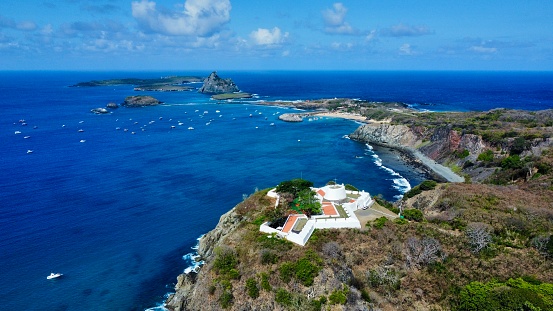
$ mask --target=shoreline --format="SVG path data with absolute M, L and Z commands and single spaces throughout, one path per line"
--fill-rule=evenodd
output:
M 369 144 L 374 144 L 382 147 L 386 147 L 394 150 L 401 154 L 402 159 L 406 162 L 406 164 L 421 168 L 428 174 L 439 181 L 454 182 L 463 182 L 465 181 L 464 177 L 458 175 L 449 168 L 438 163 L 432 159 L 422 154 L 419 150 L 407 147 L 399 147 L 382 144 L 375 142 L 369 142 Z M 317 112 L 309 115 L 311 116 L 339 118 L 360 122 L 366 124 L 375 124 L 390 123 L 386 120 L 380 121 L 369 119 L 357 114 L 337 112 Z

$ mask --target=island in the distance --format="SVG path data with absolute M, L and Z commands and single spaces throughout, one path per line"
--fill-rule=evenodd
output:
M 70 87 L 94 87 L 103 86 L 126 85 L 134 85 L 134 91 L 157 91 L 161 92 L 176 91 L 190 91 L 195 89 L 193 86 L 187 85 L 191 83 L 200 83 L 203 81 L 203 77 L 191 76 L 165 76 L 165 77 L 145 79 L 133 78 L 98 80 L 94 80 L 86 82 L 80 82 Z

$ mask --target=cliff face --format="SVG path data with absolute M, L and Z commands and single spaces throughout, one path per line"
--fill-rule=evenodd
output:
M 403 149 L 406 148 L 414 148 L 422 142 L 422 136 L 418 133 L 415 132 L 405 125 L 392 125 L 385 123 L 381 123 L 379 124 L 368 124 L 360 126 L 355 132 L 349 135 L 352 139 L 364 142 L 372 143 L 380 145 Z
M 230 93 L 239 91 L 239 89 L 235 83 L 229 78 L 227 79 L 223 79 L 218 76 L 216 72 L 212 72 L 209 77 L 204 80 L 204 84 L 199 90 L 200 93 L 215 94 Z
M 192 310 L 208 310 L 207 306 L 203 306 L 207 289 L 210 285 L 211 279 L 209 273 L 189 274 L 183 274 L 177 276 L 177 283 L 175 287 L 175 293 L 168 297 L 166 304 L 166 308 L 177 311 Z M 212 261 L 214 249 L 221 246 L 226 237 L 235 231 L 238 226 L 242 221 L 242 217 L 237 214 L 233 208 L 229 211 L 221 216 L 218 224 L 214 229 L 203 236 L 199 242 L 198 254 L 208 263 Z

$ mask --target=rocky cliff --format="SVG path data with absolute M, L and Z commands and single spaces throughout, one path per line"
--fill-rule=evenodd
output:
M 417 150 L 423 155 L 438 163 L 453 165 L 462 167 L 465 162 L 470 161 L 475 161 L 480 153 L 488 146 L 480 136 L 472 134 L 464 134 L 458 132 L 448 125 L 439 126 L 432 128 L 417 126 L 395 125 L 387 123 L 371 123 L 359 127 L 355 132 L 350 135 L 350 138 L 363 142 L 389 147 L 405 152 L 410 160 L 427 167 L 429 174 L 438 171 L 427 161 L 420 161 L 415 155 Z M 488 176 L 491 171 L 483 170 L 473 172 L 474 177 L 480 180 Z M 456 156 L 465 149 L 469 153 L 462 158 Z M 435 179 L 442 179 L 440 176 L 447 180 L 454 181 L 440 173 Z
M 206 294 L 209 282 L 209 273 L 201 273 L 197 274 L 193 272 L 189 274 L 182 274 L 177 277 L 177 283 L 175 287 L 175 293 L 169 296 L 166 302 L 166 308 L 176 311 L 193 310 L 201 310 L 206 309 L 202 305 L 203 300 L 201 296 Z M 209 265 L 213 258 L 215 248 L 222 246 L 227 236 L 234 232 L 243 219 L 233 208 L 228 212 L 221 216 L 218 224 L 213 230 L 206 234 L 200 239 L 199 244 L 198 253 L 205 262 Z
M 239 90 L 236 84 L 230 78 L 226 79 L 223 79 L 218 76 L 216 72 L 212 72 L 204 81 L 203 86 L 199 90 L 200 93 L 214 94 L 218 94 L 238 92 Z

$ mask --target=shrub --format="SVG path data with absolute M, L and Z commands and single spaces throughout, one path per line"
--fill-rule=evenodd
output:
M 262 274 L 261 272 L 261 288 L 266 291 L 271 291 L 272 289 L 272 288 L 270 284 L 268 279 L 269 277 L 267 273 L 263 272 Z
M 373 270 L 369 270 L 367 274 L 367 280 L 369 285 L 374 288 L 380 288 L 385 291 L 392 291 L 399 290 L 401 286 L 400 275 L 392 268 L 387 268 L 379 267 Z
M 432 190 L 436 187 L 437 183 L 436 181 L 430 180 L 424 180 L 419 186 L 422 191 L 425 191 Z
M 417 268 L 430 265 L 445 257 L 445 255 L 442 250 L 441 244 L 436 239 L 428 237 L 424 237 L 423 239 L 419 239 L 415 237 L 409 237 L 406 242 L 406 258 L 408 267 L 417 267 Z
M 257 281 L 253 278 L 249 278 L 246 282 L 246 288 L 248 295 L 249 296 L 254 299 L 256 299 L 258 296 L 259 298 L 259 289 L 257 283 Z
M 227 247 L 223 248 L 216 248 L 215 253 L 216 257 L 215 258 L 213 267 L 214 267 L 215 272 L 221 275 L 234 274 L 238 272 L 236 268 L 238 262 L 235 254 L 233 250 Z M 231 270 L 234 270 L 232 273 Z
M 295 266 L 295 277 L 305 286 L 310 286 L 314 283 L 314 278 L 319 274 L 320 268 L 322 264 L 322 260 L 314 251 L 310 250 L 306 252 L 305 256 L 299 259 Z
M 345 190 L 355 191 L 359 191 L 359 189 L 354 186 L 350 184 L 346 184 L 345 186 Z
M 289 292 L 282 288 L 280 288 L 276 291 L 275 296 L 275 301 L 280 304 L 284 306 L 290 306 L 292 302 L 292 296 Z
M 486 224 L 482 223 L 471 223 L 467 225 L 465 233 L 469 241 L 471 248 L 472 252 L 477 253 L 487 247 L 491 243 L 492 239 L 489 228 Z
M 281 193 L 290 193 L 294 195 L 295 198 L 301 191 L 309 189 L 313 186 L 313 182 L 299 178 L 288 181 L 284 181 L 279 184 L 276 188 L 276 192 Z
M 328 298 L 330 304 L 334 305 L 338 304 L 342 304 L 342 305 L 346 304 L 347 300 L 347 295 L 349 291 L 349 289 L 345 285 L 343 290 L 334 290 Z
M 403 211 L 403 215 L 406 219 L 415 221 L 419 222 L 423 220 L 423 214 L 420 210 L 416 209 L 408 209 Z
M 389 219 L 384 216 L 381 217 L 376 219 L 373 223 L 374 228 L 379 229 L 383 228 L 383 227 L 388 220 Z
M 406 219 L 402 218 L 395 218 L 393 222 L 399 225 L 403 225 L 408 223 L 408 221 Z
M 513 155 L 506 158 L 504 158 L 501 162 L 501 167 L 505 169 L 518 169 L 523 167 L 523 163 L 518 155 Z
M 294 275 L 295 267 L 294 263 L 288 262 L 284 262 L 279 268 L 279 273 L 280 277 L 283 282 L 288 283 L 290 282 L 293 275 Z
M 219 302 L 222 308 L 224 309 L 228 308 L 232 305 L 234 297 L 230 291 L 223 291 L 223 292 L 219 298 Z
M 457 157 L 461 158 L 462 159 L 463 159 L 469 156 L 470 154 L 469 150 L 465 149 L 461 151 L 459 151 L 456 153 Z
M 486 162 L 490 162 L 493 161 L 494 157 L 494 155 L 493 151 L 489 150 L 487 150 L 478 155 L 477 160 Z
M 262 249 L 260 253 L 260 260 L 262 264 L 266 265 L 270 264 L 274 264 L 278 262 L 278 256 L 273 251 L 266 249 Z

